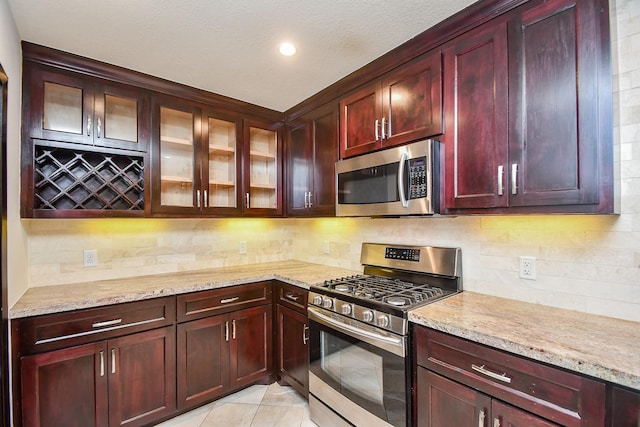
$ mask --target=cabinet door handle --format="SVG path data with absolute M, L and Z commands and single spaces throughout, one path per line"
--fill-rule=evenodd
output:
M 246 208 L 250 208 L 250 195 L 247 191 L 246 196 Z
M 376 119 L 375 122 L 375 139 L 377 142 L 380 138 L 379 137 L 379 120 Z
M 308 194 L 310 193 L 306 192 L 304 194 L 304 208 L 308 208 Z
M 292 301 L 297 302 L 299 301 L 300 295 L 290 294 L 292 293 L 287 293 L 286 295 L 285 293 L 285 298 L 286 298 Z
M 90 136 L 91 124 L 91 118 L 88 114 L 87 119 L 87 136 Z
M 100 354 L 100 377 L 104 377 L 105 373 L 105 364 L 104 355 L 104 351 L 100 351 L 99 356 Z
M 98 118 L 97 127 L 97 137 L 100 138 L 101 136 L 101 118 Z
M 201 192 L 200 190 L 196 190 L 196 202 L 197 208 L 201 208 Z
M 309 329 L 309 326 L 305 324 L 303 326 L 303 344 L 305 344 L 306 345 L 309 339 L 308 333 Z
M 235 340 L 236 338 L 236 319 L 232 320 L 232 339 Z
M 308 207 L 311 208 L 313 206 L 312 201 L 312 192 L 307 193 L 309 194 L 308 199 Z
M 111 351 L 111 373 L 114 374 L 116 373 L 116 353 L 114 348 L 112 348 Z
M 205 189 L 203 192 L 204 200 L 204 208 L 209 207 L 208 194 L 208 190 Z
M 229 342 L 229 323 L 227 320 L 225 323 L 225 341 Z
M 494 418 L 493 427 L 499 427 L 501 426 L 501 422 L 500 422 L 499 418 Z
M 225 304 L 237 301 L 241 298 L 237 296 L 234 297 L 223 299 L 219 302 L 222 304 Z
M 384 140 L 388 138 L 388 136 L 386 133 L 386 119 L 384 116 L 381 121 L 381 140 Z
M 515 163 L 511 165 L 511 192 L 514 196 L 518 193 L 517 184 L 517 177 L 518 167 L 517 163 Z
M 504 167 L 505 166 L 502 165 L 498 166 L 497 178 L 498 184 L 498 189 L 497 191 L 499 196 L 503 196 L 504 184 Z
M 120 318 L 107 321 L 97 322 L 92 324 L 93 329 L 94 328 L 98 328 L 103 327 L 116 325 L 121 323 L 123 319 Z
M 484 427 L 486 414 L 484 409 L 483 409 L 479 412 L 478 419 L 478 427 Z
M 491 371 L 487 369 L 486 369 L 484 365 L 478 366 L 474 364 L 472 364 L 472 369 L 478 372 L 490 377 L 507 383 L 511 383 L 511 378 L 506 375 L 506 373 L 500 374 Z

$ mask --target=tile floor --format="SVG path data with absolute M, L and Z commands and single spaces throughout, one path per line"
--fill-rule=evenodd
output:
M 274 383 L 270 385 L 255 385 L 160 424 L 156 427 L 274 427 L 318 427 L 310 420 L 307 400 L 290 387 Z

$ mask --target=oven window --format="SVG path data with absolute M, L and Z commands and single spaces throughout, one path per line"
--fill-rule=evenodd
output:
M 348 336 L 311 321 L 312 331 L 311 371 L 326 384 L 357 405 L 390 424 L 396 426 L 406 426 L 406 415 L 407 411 L 405 359 L 369 344 Z
M 387 164 L 338 174 L 338 202 L 341 204 L 366 204 L 396 202 L 400 200 L 398 189 L 398 176 L 399 162 Z

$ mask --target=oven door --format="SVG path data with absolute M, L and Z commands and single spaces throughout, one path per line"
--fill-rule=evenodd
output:
M 344 421 L 357 426 L 406 426 L 410 411 L 410 402 L 408 388 L 410 382 L 407 362 L 407 337 L 394 334 L 385 331 L 316 307 L 309 307 L 310 349 L 310 368 L 309 383 L 311 419 L 320 426 L 348 425 Z M 327 413 L 335 412 L 342 417 L 327 422 Z

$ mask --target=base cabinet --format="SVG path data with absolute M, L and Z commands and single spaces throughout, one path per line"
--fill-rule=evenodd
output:
M 173 413 L 175 408 L 175 336 L 172 326 L 98 342 L 24 357 L 21 362 L 23 427 L 41 427 L 140 426 Z
M 418 326 L 413 331 L 416 361 L 416 416 L 418 426 L 466 425 L 491 426 L 559 426 L 572 427 L 605 426 L 606 384 L 575 373 L 548 366 L 541 363 L 424 327 Z
M 417 378 L 419 391 L 417 423 L 418 427 L 436 427 L 449 425 L 456 426 L 467 426 L 538 427 L 553 427 L 558 425 L 494 399 L 471 388 L 447 379 L 424 368 L 418 368 Z
M 237 389 L 269 378 L 272 374 L 273 358 L 273 330 L 271 296 L 271 284 L 267 282 L 245 285 L 178 296 L 178 320 L 196 318 L 177 325 L 177 398 L 179 411 L 197 406 Z M 212 315 L 202 317 L 204 313 Z
M 307 308 L 308 290 L 282 283 L 278 283 L 276 294 L 276 335 L 275 339 L 276 351 L 276 373 L 280 382 L 288 384 L 304 396 L 308 396 L 309 382 L 309 334 Z
M 640 391 L 633 391 L 619 387 L 613 386 L 611 389 L 611 414 L 609 426 L 612 427 L 636 427 L 640 426 Z

